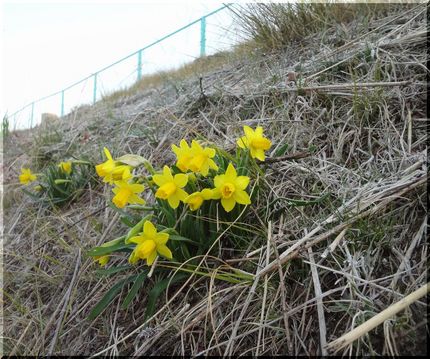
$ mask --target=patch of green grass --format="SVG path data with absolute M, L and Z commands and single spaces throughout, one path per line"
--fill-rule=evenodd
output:
M 365 218 L 357 221 L 354 225 L 348 232 L 349 242 L 354 250 L 368 250 L 377 247 L 381 247 L 385 250 L 390 251 L 393 236 L 395 221 L 395 217 L 387 215 L 375 221 L 370 218 Z
M 384 96 L 385 96 L 384 92 L 382 88 L 378 88 L 370 90 L 362 90 L 354 89 L 352 100 L 352 103 L 354 114 L 355 119 L 364 125 L 364 127 L 373 125 L 379 121 L 383 112 Z
M 361 19 L 362 26 L 367 26 L 368 20 L 373 17 L 388 12 L 393 6 L 392 4 L 358 3 L 281 3 L 259 4 L 257 3 L 242 7 L 237 14 L 238 19 L 243 29 L 250 39 L 252 39 L 262 48 L 268 50 L 279 50 L 296 41 L 300 41 L 308 35 L 320 32 L 324 32 L 330 28 L 335 27 L 340 27 L 339 24 L 349 22 L 355 19 Z M 340 37 L 338 32 L 335 40 L 339 42 Z

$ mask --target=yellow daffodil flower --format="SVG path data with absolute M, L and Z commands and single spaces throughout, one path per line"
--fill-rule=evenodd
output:
M 213 191 L 210 189 L 205 188 L 207 189 L 204 189 L 200 192 L 195 192 L 190 195 L 186 198 L 185 197 L 184 203 L 187 203 L 192 211 L 194 211 L 200 208 L 204 200 L 208 200 L 212 199 L 213 195 Z
M 176 166 L 183 172 L 190 170 L 196 173 L 200 173 L 204 176 L 207 176 L 210 168 L 218 171 L 218 167 L 212 159 L 215 156 L 216 152 L 213 148 L 203 148 L 197 141 L 193 140 L 190 147 L 184 139 L 180 141 L 180 148 L 173 144 L 172 147 L 173 152 L 176 154 L 177 158 Z
M 129 242 L 138 244 L 135 248 L 129 258 L 129 263 L 134 264 L 140 259 L 145 259 L 148 266 L 152 265 L 157 255 L 158 254 L 168 259 L 172 259 L 172 253 L 166 245 L 169 238 L 169 234 L 165 233 L 158 233 L 154 225 L 149 221 L 145 221 L 142 233 L 138 236 L 130 237 Z
M 63 172 L 64 172 L 70 175 L 72 171 L 72 163 L 70 162 L 60 162 L 59 166 Z
M 95 256 L 93 258 L 101 267 L 106 266 L 110 259 L 110 255 L 108 254 L 105 255 Z M 107 242 L 101 245 L 101 247 L 107 247 L 111 246 L 113 241 L 109 241 L 111 242 Z
M 191 149 L 188 144 L 183 138 L 180 142 L 180 147 L 175 146 L 177 145 L 172 144 L 172 151 L 176 154 L 177 158 L 176 166 L 183 172 L 185 172 L 188 170 L 189 162 L 190 162 L 192 158 Z
M 104 255 L 102 256 L 96 256 L 95 255 L 94 260 L 98 262 L 101 267 L 106 266 L 110 259 L 110 256 L 108 255 Z
M 170 169 L 168 166 L 164 166 L 163 170 L 163 174 L 157 174 L 153 176 L 153 180 L 159 187 L 155 194 L 156 198 L 167 200 L 170 206 L 174 209 L 178 207 L 180 202 L 184 200 L 189 194 L 182 189 L 187 183 L 189 177 L 185 174 L 177 174 L 173 177 Z
M 237 173 L 233 165 L 230 163 L 227 168 L 225 174 L 215 176 L 214 180 L 215 188 L 213 191 L 213 199 L 221 199 L 221 203 L 226 212 L 230 212 L 234 208 L 237 203 L 246 205 L 251 203 L 249 196 L 245 190 L 249 183 L 250 178 L 246 176 L 237 176 Z
M 119 208 L 124 208 L 127 203 L 134 204 L 143 204 L 146 202 L 137 195 L 145 190 L 144 185 L 140 184 L 131 184 L 125 181 L 114 181 L 116 187 L 111 190 L 115 195 L 111 201 Z
M 246 135 L 237 140 L 237 143 L 240 148 L 249 148 L 250 152 L 252 158 L 256 158 L 262 161 L 266 160 L 265 159 L 265 155 L 264 151 L 268 150 L 271 146 L 271 141 L 263 136 L 263 128 L 258 125 L 255 131 L 247 125 L 243 127 L 245 134 Z
M 26 168 L 22 168 L 21 170 L 21 174 L 19 176 L 19 180 L 21 184 L 25 184 L 25 185 L 36 180 L 37 179 L 36 175 L 32 173 L 30 169 Z
M 103 181 L 111 184 L 115 181 L 126 181 L 132 177 L 130 171 L 131 167 L 127 165 L 123 165 L 113 159 L 108 149 L 104 146 L 104 152 L 107 158 L 106 162 L 96 165 L 95 167 L 97 174 L 101 177 L 103 177 Z
M 212 159 L 215 156 L 216 152 L 213 148 L 203 148 L 197 141 L 193 140 L 192 142 L 191 149 L 192 158 L 189 163 L 188 168 L 192 171 L 196 173 L 200 173 L 204 176 L 207 176 L 210 168 L 218 171 L 218 167 Z

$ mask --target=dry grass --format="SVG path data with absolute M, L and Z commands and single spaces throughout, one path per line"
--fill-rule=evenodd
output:
M 212 278 L 192 277 L 186 285 L 172 285 L 157 307 L 157 313 L 145 323 L 144 318 L 147 291 L 144 287 L 127 312 L 121 309 L 119 300 L 92 323 L 86 319 L 91 308 L 116 279 L 111 277 L 97 278 L 93 262 L 83 254 L 91 247 L 120 235 L 125 228 L 111 209 L 105 207 L 106 188 L 91 188 L 80 200 L 61 212 L 43 210 L 23 196 L 13 183 L 19 164 L 34 160 L 28 150 L 36 137 L 43 143 L 43 132 L 13 133 L 6 140 L 4 169 L 5 175 L 4 290 L 4 353 L 23 355 L 71 354 L 172 355 L 316 355 L 325 353 L 324 343 L 330 343 L 427 283 L 427 181 L 426 48 L 426 5 L 394 7 L 385 15 L 369 19 L 368 28 L 363 30 L 356 21 L 344 24 L 346 32 L 330 26 L 324 34 L 311 34 L 280 52 L 264 55 L 257 51 L 204 74 L 201 83 L 198 78 L 178 80 L 175 85 L 166 84 L 88 108 L 79 108 L 56 127 L 65 135 L 49 144 L 51 160 L 58 160 L 69 154 L 101 160 L 101 146 L 106 145 L 116 154 L 131 152 L 144 156 L 157 166 L 173 160 L 169 145 L 199 133 L 218 145 L 232 149 L 243 124 L 262 125 L 274 144 L 271 153 L 272 159 L 265 166 L 265 185 L 260 192 L 251 215 L 230 224 L 255 229 L 254 234 L 238 247 L 238 240 L 227 233 L 220 237 L 218 257 L 206 257 L 202 264 L 214 270 L 223 262 L 255 275 L 252 285 L 227 285 Z M 343 355 L 426 355 L 427 299 L 422 297 L 337 353 Z M 291 207 L 283 198 L 309 200 L 323 197 L 322 201 L 303 207 Z M 289 157 L 274 158 L 278 150 L 287 142 Z M 185 92 L 178 93 L 174 86 L 181 86 Z M 296 81 L 287 81 L 293 71 Z
M 149 75 L 143 76 L 141 80 L 128 88 L 105 95 L 102 99 L 103 102 L 115 102 L 122 98 L 129 97 L 135 94 L 143 91 L 149 88 L 153 88 L 163 86 L 170 84 L 175 87 L 176 91 L 179 93 L 183 92 L 180 86 L 175 86 L 180 82 L 192 78 L 200 78 L 204 73 L 212 71 L 230 60 L 232 56 L 241 53 L 240 46 L 236 53 L 222 52 L 213 55 L 207 56 L 197 59 L 191 63 L 187 63 L 175 69 L 162 71 Z

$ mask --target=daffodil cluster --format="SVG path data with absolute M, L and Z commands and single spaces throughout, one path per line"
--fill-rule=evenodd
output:
M 27 185 L 37 180 L 38 174 L 33 173 L 30 168 L 21 168 L 21 173 L 19 176 L 19 182 L 24 185 Z M 72 172 L 72 162 L 68 161 L 69 162 L 60 162 L 58 165 L 58 169 L 65 174 L 70 175 Z M 40 188 L 41 188 L 40 185 L 35 187 Z
M 96 173 L 103 178 L 103 182 L 116 185 L 111 191 L 116 195 L 112 198 L 112 202 L 119 208 L 123 208 L 128 204 L 144 204 L 145 202 L 139 195 L 144 191 L 145 187 L 141 184 L 135 183 L 134 179 L 131 172 L 132 170 L 132 166 L 123 163 L 117 160 L 114 160 L 109 150 L 104 146 L 104 153 L 107 159 L 106 161 L 95 166 Z
M 177 208 L 180 200 L 186 203 L 193 212 L 200 208 L 204 201 L 215 200 L 220 200 L 222 206 L 226 212 L 232 211 L 236 203 L 246 205 L 251 203 L 248 193 L 245 190 L 250 182 L 250 178 L 246 176 L 238 176 L 235 168 L 230 161 L 224 173 L 219 173 L 219 167 L 214 160 L 217 151 L 211 147 L 203 148 L 196 140 L 192 140 L 191 147 L 183 138 L 180 142 L 179 147 L 173 144 L 172 149 L 177 158 L 176 167 L 185 173 L 189 172 L 203 177 L 207 177 L 211 169 L 214 174 L 212 188 L 202 188 L 188 195 L 182 188 L 187 184 L 186 178 L 177 174 L 173 179 L 170 169 L 165 165 L 162 176 L 154 177 L 154 182 L 160 187 L 156 194 L 156 198 L 167 199 L 172 208 Z M 258 126 L 255 131 L 248 126 L 244 126 L 244 131 L 245 135 L 237 140 L 238 146 L 243 149 L 249 149 L 251 157 L 264 161 L 265 159 L 265 151 L 271 147 L 271 141 L 263 136 L 263 128 Z
M 112 297 L 127 283 L 134 282 L 121 307 L 125 308 L 137 294 L 145 279 L 156 273 L 152 278 L 155 283 L 150 291 L 146 315 L 154 310 L 154 297 L 159 295 L 167 283 L 182 280 L 191 273 L 208 276 L 234 283 L 248 282 L 252 276 L 237 271 L 205 273 L 206 269 L 199 269 L 196 261 L 205 253 L 214 250 L 221 229 L 245 213 L 246 207 L 251 204 L 251 178 L 256 179 L 260 172 L 256 160 L 265 161 L 265 153 L 271 146 L 270 140 L 264 137 L 262 127 L 252 128 L 244 126 L 244 135 L 237 139 L 237 147 L 234 155 L 196 139 L 189 141 L 183 139 L 170 147 L 176 159 L 172 165 L 164 165 L 157 172 L 145 158 L 130 153 L 114 159 L 107 148 L 104 147 L 105 161 L 95 166 L 95 170 L 105 183 L 113 186 L 112 208 L 120 214 L 123 222 L 130 228 L 127 234 L 91 249 L 87 253 L 101 266 L 110 265 L 109 269 L 100 269 L 99 273 L 114 274 L 117 270 L 122 272 L 127 266 L 115 266 L 112 256 L 115 252 L 127 253 L 129 264 L 136 265 L 143 263 L 147 266 L 133 271 L 128 278 L 122 279 L 110 289 L 90 313 L 89 317 L 93 320 L 112 301 Z M 231 228 L 232 238 L 242 238 L 241 227 Z M 154 196 L 146 206 L 142 197 L 145 189 Z M 254 181 L 252 188 L 257 188 L 258 180 Z M 66 172 L 69 167 L 62 165 Z
M 39 202 L 53 206 L 60 206 L 78 197 L 86 186 L 92 180 L 94 171 L 90 163 L 86 161 L 72 160 L 74 161 L 63 161 L 57 164 L 52 164 L 45 167 L 41 173 L 33 173 L 31 169 L 27 168 L 21 168 L 21 173 L 19 176 L 19 182 L 28 188 L 31 184 L 35 185 L 30 188 L 32 192 L 27 189 L 23 189 L 23 191 Z
M 172 149 L 177 158 L 176 165 L 183 173 L 172 175 L 171 169 L 167 166 L 164 166 L 162 174 L 153 175 L 153 180 L 158 187 L 154 197 L 167 201 L 174 210 L 178 207 L 181 201 L 189 206 L 192 212 L 198 210 L 202 205 L 204 201 L 215 200 L 221 200 L 221 204 L 226 212 L 230 212 L 235 207 L 236 203 L 246 205 L 251 203 L 249 195 L 245 190 L 251 179 L 246 176 L 238 176 L 233 164 L 229 163 L 225 172 L 217 175 L 216 172 L 220 169 L 213 159 L 216 154 L 216 149 L 208 147 L 204 148 L 197 141 L 193 140 L 190 147 L 185 140 L 181 140 L 179 148 L 173 144 Z M 187 184 L 190 176 L 193 179 L 200 175 L 203 178 L 208 176 L 210 170 L 213 170 L 213 187 L 200 188 L 192 193 L 188 193 L 183 189 Z
M 177 144 L 172 144 L 171 148 L 176 157 L 175 165 L 170 167 L 166 165 L 158 172 L 154 171 L 149 162 L 139 156 L 130 154 L 114 159 L 108 149 L 104 147 L 105 161 L 95 166 L 96 173 L 103 178 L 103 182 L 114 186 L 112 190 L 113 194 L 112 203 L 119 208 L 123 208 L 129 205 L 140 205 L 146 203 L 141 196 L 146 188 L 151 190 L 157 202 L 152 208 L 160 208 L 161 213 L 157 218 L 164 218 L 163 213 L 169 212 L 169 218 L 174 218 L 180 214 L 174 211 L 183 203 L 183 210 L 198 211 L 206 203 L 214 203 L 214 206 L 207 205 L 200 215 L 213 216 L 213 212 L 209 213 L 208 208 L 216 208 L 218 202 L 226 213 L 232 212 L 238 205 L 251 205 L 251 199 L 248 190 L 250 182 L 250 177 L 238 171 L 239 165 L 246 170 L 247 163 L 233 159 L 214 147 L 206 146 L 200 141 L 193 139 L 190 143 L 183 139 Z M 134 244 L 133 250 L 129 258 L 129 263 L 134 264 L 141 260 L 146 260 L 147 265 L 152 265 L 157 255 L 169 259 L 173 258 L 172 252 L 166 245 L 169 235 L 164 232 L 158 233 L 154 225 L 147 220 L 142 226 L 143 231 L 126 240 L 127 245 Z M 258 127 L 254 130 L 248 126 L 244 126 L 244 136 L 237 140 L 238 148 L 242 151 L 248 151 L 250 158 L 264 161 L 266 152 L 271 146 L 270 140 L 264 137 L 262 127 Z M 107 264 L 107 256 L 94 256 L 101 265 Z M 137 168 L 142 165 L 148 170 L 149 174 L 145 175 L 138 173 Z

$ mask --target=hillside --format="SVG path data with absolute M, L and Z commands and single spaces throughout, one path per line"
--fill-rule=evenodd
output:
M 33 129 L 13 132 L 4 138 L 3 179 L 4 241 L 3 252 L 3 299 L 4 353 L 20 355 L 90 355 L 98 353 L 113 355 L 318 355 L 335 352 L 342 355 L 426 355 L 427 296 L 419 299 L 345 347 L 325 346 L 427 284 L 427 75 L 427 23 L 426 4 L 387 5 L 384 11 L 342 22 L 277 47 L 264 48 L 257 38 L 231 52 L 199 60 L 179 72 L 158 74 L 127 91 L 117 92 L 91 106 L 81 106 L 55 123 Z M 129 229 L 120 219 L 120 213 L 107 205 L 112 189 L 100 181 L 90 185 L 79 199 L 62 208 L 46 208 L 25 194 L 17 179 L 22 166 L 41 172 L 50 164 L 75 158 L 98 164 L 104 161 L 103 146 L 116 157 L 132 153 L 146 158 L 157 171 L 176 162 L 170 145 L 198 138 L 233 155 L 244 125 L 263 127 L 265 136 L 273 143 L 262 165 L 261 186 L 247 215 L 226 223 L 247 233 L 241 239 L 227 231 L 220 234 L 218 247 L 203 259 L 209 276 L 192 275 L 186 285 L 173 283 L 157 300 L 155 314 L 145 322 L 148 294 L 159 275 L 148 278 L 127 310 L 121 309 L 127 290 L 93 321 L 87 318 L 93 307 L 124 273 L 100 276 L 93 259 L 85 254 L 92 248 L 122 235 Z M 222 264 L 253 275 L 250 283 L 228 283 L 215 277 Z M 126 258 L 117 255 L 108 266 L 128 264 Z M 137 274 L 146 266 L 140 263 L 129 271 Z M 144 199 L 150 204 L 155 201 L 147 192 Z

